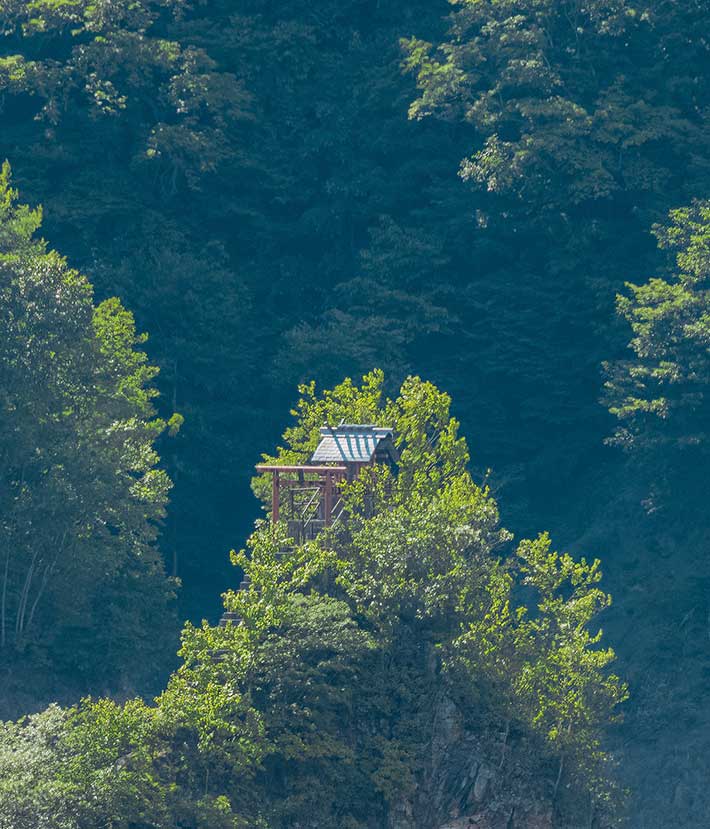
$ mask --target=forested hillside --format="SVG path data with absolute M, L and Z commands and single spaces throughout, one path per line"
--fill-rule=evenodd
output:
M 510 547 L 511 535 L 499 526 L 497 504 L 469 475 L 467 445 L 449 411 L 450 399 L 429 383 L 407 377 L 396 399 L 382 399 L 383 373 L 372 372 L 359 387 L 348 380 L 322 395 L 304 386 L 296 423 L 285 433 L 277 461 L 307 460 L 319 440 L 320 424 L 356 417 L 392 426 L 399 448 L 397 469 L 376 465 L 343 486 L 344 516 L 311 540 L 294 544 L 281 523 L 262 522 L 249 540 L 249 551 L 232 556 L 249 581 L 224 597 L 231 620 L 224 626 L 184 627 L 181 665 L 154 705 L 87 700 L 68 712 L 53 706 L 19 724 L 7 723 L 0 733 L 0 826 L 27 829 L 38 826 L 225 827 L 345 826 L 353 829 L 516 824 L 527 827 L 617 825 L 622 802 L 611 777 L 612 759 L 603 746 L 604 728 L 616 718 L 627 691 L 608 666 L 615 656 L 588 627 L 611 600 L 599 587 L 599 564 L 553 552 L 546 534 Z
M 458 0 L 282 0 L 0 0 L 0 160 L 6 159 L 0 190 L 1 386 L 0 714 L 8 718 L 89 692 L 122 698 L 166 687 L 183 619 L 217 621 L 220 593 L 240 581 L 227 553 L 242 546 L 261 510 L 248 488 L 254 465 L 285 429 L 299 383 L 315 380 L 319 390 L 382 366 L 390 396 L 409 375 L 420 375 L 448 392 L 471 447 L 471 474 L 500 504 L 502 522 L 518 539 L 549 530 L 556 546 L 604 562 L 605 586 L 615 598 L 600 618 L 630 692 L 619 724 L 597 711 L 615 755 L 631 827 L 701 826 L 708 818 L 710 620 L 710 521 L 706 516 L 710 358 L 710 7 L 702 0 Z M 312 632 L 318 612 L 342 633 L 355 661 L 394 646 L 352 614 L 359 591 L 343 584 L 339 593 L 291 625 Z M 187 628 L 184 662 L 157 709 L 81 709 L 87 740 L 92 717 L 120 718 L 129 731 L 170 708 L 170 728 L 182 728 L 181 684 L 200 634 Z M 263 773 L 264 744 L 255 736 L 282 703 L 263 701 L 236 713 L 254 726 L 237 766 L 247 779 Z M 378 825 L 390 782 L 363 768 L 365 791 L 376 777 L 383 800 L 369 814 L 323 815 L 321 825 Z M 291 631 L 282 644 L 238 644 L 274 670 L 300 635 Z M 155 800 L 152 826 L 208 796 L 192 781 L 177 804 Z M 184 826 L 232 826 L 224 804 L 205 801 Z M 238 806 L 238 818 L 281 827 L 298 812 L 275 802 L 271 813 Z M 49 709 L 35 728 L 61 729 L 65 714 Z M 542 739 L 527 708 L 519 739 Z M 358 689 L 350 662 L 337 668 Z M 82 827 L 108 820 L 87 811 Z M 441 638 L 453 642 L 455 619 Z

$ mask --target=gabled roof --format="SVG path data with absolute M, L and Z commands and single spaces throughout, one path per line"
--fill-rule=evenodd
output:
M 336 427 L 323 426 L 320 430 L 321 440 L 311 459 L 311 463 L 368 463 L 377 455 L 386 455 L 394 462 L 398 462 L 398 456 L 392 440 L 394 431 L 390 428 L 364 424 L 342 424 Z

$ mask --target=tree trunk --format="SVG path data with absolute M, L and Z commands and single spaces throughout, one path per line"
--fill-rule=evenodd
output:
M 36 561 L 39 553 L 35 551 L 30 564 L 21 593 L 17 611 L 15 629 L 18 637 L 21 635 L 24 623 L 24 615 L 31 584 L 33 579 Z
M 61 541 L 58 546 L 56 554 L 53 560 L 46 568 L 39 588 L 32 604 L 27 622 L 23 629 L 27 630 L 31 625 L 35 614 L 36 609 L 49 581 L 50 577 L 57 565 L 60 556 L 64 550 L 68 533 L 66 528 L 63 533 Z
M 10 553 L 10 546 L 8 542 L 6 553 L 4 573 L 3 577 L 2 594 L 0 601 L 0 647 L 4 648 L 7 643 L 6 629 L 7 619 L 7 592 L 9 575 Z

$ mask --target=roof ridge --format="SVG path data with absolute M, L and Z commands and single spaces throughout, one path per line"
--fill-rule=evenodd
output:
M 319 428 L 321 432 L 330 433 L 348 430 L 388 431 L 390 432 L 394 431 L 392 426 L 383 426 L 376 424 L 346 423 L 340 423 L 339 425 L 333 426 L 326 424 Z
M 381 443 L 388 440 L 390 444 L 393 431 L 390 427 L 373 424 L 343 424 L 336 427 L 327 425 L 320 428 L 321 440 L 311 458 L 311 462 L 338 462 L 355 463 L 370 462 L 375 456 Z

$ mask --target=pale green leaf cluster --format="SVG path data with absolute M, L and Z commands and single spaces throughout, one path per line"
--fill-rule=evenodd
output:
M 661 247 L 675 252 L 675 266 L 666 278 L 656 277 L 641 285 L 627 284 L 627 293 L 617 297 L 617 312 L 629 324 L 632 334 L 629 346 L 633 356 L 629 359 L 606 363 L 605 401 L 620 423 L 611 441 L 627 448 L 651 449 L 666 446 L 676 449 L 691 447 L 704 450 L 708 442 L 708 417 L 710 411 L 710 207 L 706 202 L 696 202 L 690 207 L 671 211 L 669 226 L 654 229 Z

